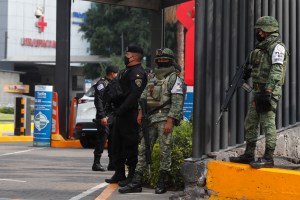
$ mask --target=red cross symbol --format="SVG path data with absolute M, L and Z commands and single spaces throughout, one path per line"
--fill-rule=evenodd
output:
M 46 26 L 47 28 L 47 24 L 44 20 L 44 16 L 42 16 L 41 15 L 40 20 L 41 21 L 37 22 L 37 26 L 39 29 L 40 34 L 42 31 L 43 33 Z

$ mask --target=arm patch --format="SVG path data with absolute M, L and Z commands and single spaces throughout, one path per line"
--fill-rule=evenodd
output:
M 97 90 L 100 91 L 104 89 L 104 87 L 105 89 L 104 84 L 100 83 L 102 84 L 100 84 L 97 86 Z
M 175 83 L 172 88 L 171 90 L 171 94 L 181 94 L 185 93 L 183 91 L 183 84 L 182 79 L 177 76 Z
M 273 51 L 272 56 L 272 64 L 283 64 L 285 56 L 285 50 L 284 46 L 280 45 L 282 44 L 277 44 Z

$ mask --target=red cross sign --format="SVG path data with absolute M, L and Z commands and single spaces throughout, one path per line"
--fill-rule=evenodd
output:
M 39 22 L 37 22 L 37 26 L 39 29 L 40 34 L 42 31 L 43 33 L 46 26 L 47 28 L 47 24 L 44 20 L 44 16 L 41 16 Z

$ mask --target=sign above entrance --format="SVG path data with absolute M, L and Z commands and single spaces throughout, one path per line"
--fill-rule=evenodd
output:
M 56 48 L 56 41 L 54 40 L 45 40 L 39 39 L 25 38 L 21 38 L 21 45 L 24 46 L 39 47 L 52 48 Z
M 17 93 L 29 93 L 29 85 L 13 84 L 5 84 L 3 88 L 4 92 Z

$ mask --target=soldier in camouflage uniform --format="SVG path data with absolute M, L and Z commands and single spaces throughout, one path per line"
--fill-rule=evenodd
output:
M 270 16 L 263 16 L 258 19 L 255 26 L 256 32 L 256 37 L 259 43 L 256 45 L 255 49 L 251 51 L 248 62 L 251 67 L 246 72 L 244 78 L 246 81 L 251 75 L 253 83 L 253 100 L 250 102 L 247 115 L 245 120 L 246 142 L 246 149 L 244 154 L 238 157 L 231 157 L 229 161 L 240 163 L 250 164 L 254 168 L 274 167 L 273 155 L 276 144 L 276 126 L 275 121 L 277 104 L 282 95 L 282 86 L 284 82 L 288 58 L 288 54 L 283 43 L 279 40 L 279 26 L 277 20 Z M 256 144 L 259 128 L 259 123 L 266 137 L 266 146 L 264 155 L 256 161 L 254 160 Z
M 155 76 L 149 80 L 147 85 L 141 97 L 143 99 L 147 99 L 147 109 L 150 111 L 162 105 L 169 100 L 169 103 L 149 116 L 149 124 L 148 131 L 149 129 L 150 147 L 152 150 L 156 140 L 159 139 L 160 149 L 160 174 L 155 193 L 160 194 L 167 192 L 165 182 L 170 171 L 171 161 L 171 146 L 172 130 L 176 121 L 178 122 L 182 118 L 184 95 L 184 81 L 178 76 L 176 68 L 174 67 L 175 59 L 173 52 L 167 48 L 157 50 L 155 60 L 158 66 L 154 71 Z M 142 192 L 142 182 L 143 172 L 147 165 L 146 162 L 145 149 L 146 151 L 145 143 L 143 138 L 140 145 L 139 151 L 138 162 L 134 177 L 131 183 L 124 187 L 119 189 L 120 193 Z M 142 117 L 142 113 L 140 109 L 138 117 L 138 123 L 141 124 Z

